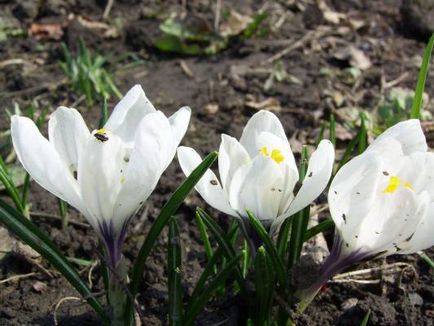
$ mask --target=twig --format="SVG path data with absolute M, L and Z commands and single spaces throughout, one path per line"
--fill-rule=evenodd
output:
M 93 270 L 99 265 L 99 263 L 97 259 L 92 265 L 90 269 L 89 268 L 88 279 L 89 287 L 92 288 L 93 286 L 92 278 L 92 274 Z
M 20 65 L 25 64 L 25 61 L 23 59 L 19 58 L 14 58 L 16 59 L 8 59 L 0 62 L 0 69 L 1 69 L 7 66 L 12 65 Z
M 48 218 L 57 220 L 61 222 L 62 220 L 63 219 L 59 216 L 58 215 L 41 212 L 30 212 L 30 216 L 33 217 L 37 217 Z M 75 226 L 85 229 L 90 229 L 91 227 L 89 224 L 76 221 L 72 220 L 69 220 L 68 223 Z
M 398 272 L 400 268 L 414 268 L 411 264 L 400 262 L 396 263 L 383 265 L 383 266 L 366 269 L 353 271 L 340 274 L 336 275 L 333 279 L 333 281 L 345 279 L 352 277 L 364 275 L 370 276 L 373 275 L 378 272 L 384 273 L 385 272 L 391 273 Z
M 105 21 L 108 17 L 112 8 L 114 1 L 115 0 L 108 0 L 103 14 L 103 18 Z
M 187 64 L 184 60 L 180 60 L 179 63 L 180 66 L 182 70 L 188 77 L 193 78 L 194 78 L 194 75 L 190 68 L 189 68 Z
M 215 13 L 214 26 L 214 30 L 217 34 L 218 33 L 220 21 L 221 12 L 222 0 L 217 0 L 216 2 Z
M 304 44 L 313 39 L 322 37 L 328 30 L 329 29 L 316 29 L 312 31 L 310 31 L 298 40 L 293 43 L 286 48 L 277 53 L 271 57 L 261 62 L 260 65 L 265 65 L 270 64 L 280 59 L 286 55 L 294 50 L 304 46 Z
M 409 73 L 407 72 L 405 72 L 395 79 L 388 82 L 386 80 L 383 74 L 381 81 L 381 88 L 383 91 L 387 89 L 391 88 L 399 84 L 404 81 L 409 77 Z
M 0 280 L 0 284 L 8 283 L 9 282 L 18 280 L 26 278 L 33 276 L 37 274 L 36 272 L 32 272 L 32 273 L 16 275 L 10 277 L 2 280 Z
M 57 319 L 57 312 L 63 302 L 68 301 L 79 301 L 84 302 L 84 300 L 80 298 L 76 297 L 65 297 L 61 299 L 60 299 L 56 305 L 55 304 L 55 309 L 53 314 L 54 324 L 57 326 L 59 325 Z

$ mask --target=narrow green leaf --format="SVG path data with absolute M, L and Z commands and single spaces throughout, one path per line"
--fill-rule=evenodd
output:
M 169 303 L 169 325 L 175 326 L 182 325 L 183 304 L 182 300 L 181 269 L 181 246 L 179 236 L 179 228 L 175 218 L 171 218 L 169 225 L 168 248 L 168 281 Z
M 196 211 L 195 216 L 200 236 L 204 245 L 205 252 L 209 260 L 213 255 L 213 250 L 209 240 L 209 236 L 205 225 L 200 214 Z
M 236 252 L 230 241 L 225 237 L 225 233 L 213 219 L 204 211 L 200 208 L 197 208 L 197 212 L 201 217 L 209 231 L 213 234 L 219 244 L 219 247 L 222 248 L 224 255 L 226 259 L 231 260 L 236 256 Z M 243 278 L 241 269 L 237 265 L 236 272 L 236 279 L 239 286 L 240 290 L 243 294 L 247 293 L 246 290 L 245 282 Z
M 229 276 L 231 272 L 235 270 L 238 265 L 241 255 L 238 255 L 229 261 L 224 267 L 210 282 L 207 288 L 197 297 L 192 300 L 186 309 L 184 317 L 184 325 L 192 325 L 197 315 L 202 311 L 204 306 L 207 304 L 209 299 L 213 294 L 219 287 L 222 282 Z
M 265 229 L 262 224 L 253 213 L 247 210 L 247 214 L 251 225 L 257 233 L 263 242 L 265 248 L 268 252 L 279 282 L 281 286 L 285 287 L 286 280 L 283 262 L 280 258 L 276 248 L 274 245 L 272 240 L 268 233 Z
M 332 143 L 335 148 L 336 146 L 336 127 L 335 118 L 333 114 L 330 115 L 329 126 L 330 140 Z
M 432 268 L 434 269 L 434 261 L 427 255 L 422 251 L 419 251 L 417 252 L 418 254 L 425 262 L 426 263 Z
M 70 264 L 65 257 L 54 245 L 49 238 L 34 225 L 31 221 L 27 219 L 14 209 L 4 202 L 0 200 L 0 222 L 6 226 L 8 230 L 15 234 L 18 238 L 30 246 L 39 253 L 53 265 L 88 302 L 91 307 L 98 313 L 103 320 L 107 322 L 108 320 L 103 308 L 99 301 L 95 298 L 86 283 L 81 279 L 79 275 Z
M 422 64 L 420 68 L 416 87 L 415 91 L 415 95 L 413 100 L 411 112 L 410 117 L 414 119 L 420 119 L 421 115 L 423 95 L 425 87 L 426 78 L 427 78 L 430 60 L 434 44 L 434 33 L 430 39 L 424 51 L 423 59 Z
M 101 110 L 101 114 L 99 124 L 99 128 L 101 128 L 104 126 L 108 119 L 108 109 L 107 98 L 105 95 L 103 98 L 103 104 Z
M 6 165 L 1 157 L 0 158 L 0 182 L 2 182 L 7 192 L 11 198 L 19 212 L 24 213 L 25 211 L 26 205 L 22 202 L 22 198 L 19 193 L 7 169 Z
M 204 174 L 217 158 L 218 154 L 217 152 L 211 152 L 175 192 L 161 210 L 161 211 L 151 228 L 144 242 L 134 263 L 131 277 L 130 292 L 134 298 L 136 294 L 137 294 L 140 282 L 145 266 L 146 261 L 156 241 L 162 230 L 169 220 L 175 213 L 186 197 Z M 131 325 L 133 320 L 134 308 L 134 303 L 128 298 L 126 306 L 125 325 Z
M 359 133 L 360 133 L 359 137 L 358 146 L 358 153 L 360 154 L 364 152 L 367 146 L 367 134 L 366 121 L 365 123 L 366 118 L 364 114 L 362 112 L 360 115 L 361 124 Z
M 334 223 L 332 219 L 327 219 L 325 220 L 313 227 L 309 229 L 305 232 L 303 242 L 307 241 L 308 240 L 319 233 L 320 233 L 332 228 L 334 225 Z
M 317 138 L 315 145 L 315 147 L 318 147 L 319 144 L 324 137 L 325 127 L 326 127 L 326 123 L 327 122 L 323 121 L 320 128 L 320 131 Z
M 65 229 L 68 225 L 67 207 L 67 203 L 64 201 L 58 198 L 58 205 L 59 213 L 61 220 L 62 224 L 62 228 Z
M 279 233 L 277 241 L 277 250 L 280 257 L 282 261 L 285 261 L 287 251 L 289 242 L 289 233 L 291 226 L 292 219 L 291 218 L 287 218 L 282 224 Z
M 369 319 L 371 313 L 371 311 L 370 308 L 364 317 L 360 324 L 360 326 L 366 326 L 369 320 Z
M 255 272 L 256 304 L 256 311 L 257 315 L 255 324 L 260 325 L 268 325 L 270 320 L 271 311 L 273 300 L 273 296 L 275 284 L 274 272 L 272 264 L 265 248 L 261 246 L 258 250 L 255 260 Z
M 250 265 L 250 252 L 249 245 L 246 239 L 243 242 L 242 255 L 243 259 L 242 260 L 242 274 L 243 278 L 246 278 Z

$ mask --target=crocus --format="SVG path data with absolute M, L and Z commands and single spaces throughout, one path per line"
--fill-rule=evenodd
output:
M 154 189 L 161 175 L 175 156 L 176 149 L 185 133 L 190 119 L 190 108 L 184 107 L 168 118 L 161 111 L 157 111 L 147 98 L 141 87 L 136 84 L 116 106 L 103 128 L 90 132 L 79 112 L 74 108 L 60 107 L 50 116 L 47 140 L 40 132 L 32 120 L 25 117 L 12 116 L 11 132 L 14 147 L 21 163 L 37 183 L 81 212 L 97 232 L 105 245 L 111 265 L 115 267 L 121 256 L 120 249 L 126 235 L 126 230 L 129 220 Z
M 409 120 L 397 124 L 384 132 L 360 155 L 356 157 L 342 167 L 332 181 L 328 195 L 330 212 L 336 226 L 334 245 L 330 255 L 322 267 L 319 280 L 310 290 L 311 294 L 336 273 L 361 260 L 394 254 L 409 254 L 434 246 L 434 153 L 427 152 L 427 144 L 419 120 Z
M 273 113 L 266 111 L 258 111 L 248 122 L 239 141 L 233 137 L 223 134 L 220 146 L 218 160 L 219 180 L 212 171 L 208 170 L 196 187 L 203 199 L 211 206 L 229 215 L 245 220 L 247 216 L 246 210 L 249 210 L 266 225 L 272 224 L 272 229 L 278 227 L 284 219 L 299 211 L 314 201 L 322 192 L 325 188 L 331 175 L 334 158 L 334 151 L 331 142 L 327 140 L 322 140 L 317 149 L 310 157 L 306 177 L 297 194 L 294 194 L 294 189 L 299 179 L 299 173 L 291 148 L 280 121 Z M 178 158 L 182 169 L 187 176 L 201 161 L 200 156 L 191 148 L 181 146 L 178 150 Z

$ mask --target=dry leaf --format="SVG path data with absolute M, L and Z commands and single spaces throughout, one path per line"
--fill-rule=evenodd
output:
M 237 35 L 241 33 L 252 21 L 252 18 L 248 16 L 244 15 L 242 15 L 234 10 L 231 10 L 229 16 L 220 26 L 220 35 L 224 37 Z
M 97 21 L 93 21 L 89 19 L 85 18 L 81 16 L 78 16 L 77 19 L 80 24 L 84 27 L 89 29 L 98 31 L 102 32 L 103 37 L 106 38 L 116 38 L 120 36 L 119 32 L 116 28 L 109 25 L 103 22 Z
M 269 98 L 265 100 L 260 102 L 252 101 L 246 101 L 245 104 L 247 107 L 252 108 L 257 110 L 261 110 L 263 109 L 269 111 L 279 113 L 281 110 L 280 102 L 277 99 L 273 98 Z
M 339 60 L 345 61 L 349 61 L 350 65 L 354 67 L 358 68 L 362 70 L 365 70 L 371 67 L 371 62 L 369 58 L 364 54 L 364 52 L 355 47 L 351 45 L 339 50 L 334 53 L 334 57 Z
M 35 37 L 35 39 L 40 40 L 57 40 L 55 41 L 61 40 L 62 37 L 64 33 L 63 31 L 63 27 L 61 24 L 57 23 L 50 23 L 44 24 L 36 23 L 32 23 L 29 29 L 29 33 L 30 35 Z
M 218 112 L 219 108 L 218 104 L 212 103 L 210 103 L 205 106 L 205 111 L 209 114 L 214 114 Z

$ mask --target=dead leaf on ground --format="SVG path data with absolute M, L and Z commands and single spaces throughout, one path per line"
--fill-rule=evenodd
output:
M 32 23 L 29 29 L 29 34 L 38 40 L 57 40 L 55 41 L 61 40 L 62 37 L 64 33 L 63 29 L 64 27 L 62 24 L 58 23 Z
M 79 16 L 78 15 L 77 20 L 83 27 L 100 32 L 101 32 L 104 38 L 118 38 L 120 35 L 118 30 L 114 27 L 107 24 L 103 22 L 97 21 L 93 21 L 87 18 L 81 17 L 83 16 Z
M 365 70 L 371 67 L 372 64 L 368 56 L 362 51 L 355 47 L 351 45 L 334 52 L 334 58 L 344 61 L 348 61 L 351 66 L 358 68 L 362 70 Z
M 281 111 L 281 109 L 280 102 L 275 98 L 268 98 L 264 100 L 259 102 L 251 100 L 245 102 L 245 106 L 257 110 L 262 110 L 262 109 L 273 112 L 277 113 Z
M 225 21 L 220 25 L 220 35 L 224 37 L 230 36 L 234 36 L 239 34 L 246 29 L 248 25 L 252 22 L 252 18 L 246 15 L 243 15 L 239 13 L 234 10 L 231 10 L 229 15 Z
M 210 103 L 205 106 L 205 111 L 209 114 L 214 114 L 218 112 L 219 108 L 218 104 L 214 103 Z

